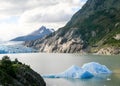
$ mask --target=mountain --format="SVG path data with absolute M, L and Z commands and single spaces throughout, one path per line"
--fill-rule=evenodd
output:
M 38 39 L 48 35 L 52 33 L 53 31 L 54 33 L 54 29 L 49 29 L 44 26 L 41 27 L 37 30 L 25 36 L 21 36 L 13 39 L 10 41 L 29 41 Z
M 88 0 L 84 6 L 76 13 L 75 13 L 71 19 L 66 25 L 50 35 L 42 39 L 39 39 L 34 41 L 30 41 L 25 43 L 26 46 L 35 48 L 39 50 L 41 52 L 55 52 L 70 53 L 74 53 L 86 51 L 87 52 L 97 52 L 102 48 L 106 48 L 108 47 L 115 48 L 117 47 L 119 51 L 115 51 L 118 53 L 120 53 L 120 5 L 120 0 Z

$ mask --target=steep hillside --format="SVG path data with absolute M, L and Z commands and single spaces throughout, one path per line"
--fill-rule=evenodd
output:
M 26 42 L 25 45 L 27 46 L 36 48 L 40 50 L 40 52 L 63 52 L 72 53 L 81 52 L 86 49 L 93 49 L 93 51 L 97 51 L 101 48 L 105 46 L 109 47 L 110 46 L 116 47 L 120 47 L 120 41 L 119 37 L 120 31 L 120 0 L 88 0 L 84 6 L 75 14 L 73 16 L 69 22 L 63 27 L 54 33 L 50 35 L 45 38 L 33 41 Z
M 38 39 L 48 35 L 52 33 L 53 32 L 55 31 L 53 29 L 49 29 L 44 26 L 43 26 L 41 27 L 37 30 L 25 36 L 21 36 L 13 39 L 10 41 L 29 41 Z
M 16 61 L 11 61 L 9 57 L 8 56 L 4 56 L 2 59 L 1 61 L 0 59 L 0 86 L 46 86 L 46 84 L 41 76 L 30 68 L 30 66 L 23 64 L 16 59 L 14 60 Z

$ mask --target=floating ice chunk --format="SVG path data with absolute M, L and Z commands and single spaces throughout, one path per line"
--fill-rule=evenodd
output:
M 78 66 L 74 65 L 72 66 L 62 73 L 60 74 L 63 75 L 68 78 L 77 77 L 77 76 L 79 73 L 80 72 L 84 71 Z
M 83 79 L 87 79 L 91 78 L 95 76 L 96 78 L 96 76 L 99 77 L 103 77 L 101 78 L 106 77 L 106 75 L 112 73 L 105 65 L 102 65 L 98 63 L 94 62 L 89 62 L 91 63 L 87 63 L 82 66 L 82 68 L 81 68 L 78 66 L 74 65 L 69 68 L 65 71 L 61 73 L 57 74 L 55 74 L 43 75 L 44 78 L 76 78 Z M 101 74 L 105 74 L 105 75 L 101 75 Z
M 113 72 L 111 71 L 104 65 L 102 65 L 98 63 L 94 62 L 89 62 L 91 63 L 87 63 L 82 66 L 83 69 L 90 72 L 91 73 L 95 75 L 98 74 L 109 74 Z
M 84 70 L 78 66 L 74 65 L 72 66 L 65 71 L 61 73 L 57 74 L 43 75 L 44 78 L 82 78 L 83 79 L 90 78 L 94 77 L 92 76 L 94 75 L 89 72 Z
M 80 74 L 81 79 L 88 79 L 93 77 L 95 76 L 91 73 L 87 71 L 84 71 L 84 72 Z
M 78 66 L 74 65 L 69 68 L 64 72 L 59 75 L 62 75 L 66 78 L 89 78 L 93 77 L 93 75 L 87 71 L 84 70 Z
M 55 76 L 58 74 L 54 75 L 56 74 L 54 74 L 50 74 L 46 75 L 42 75 L 42 77 L 47 78 L 59 78 Z

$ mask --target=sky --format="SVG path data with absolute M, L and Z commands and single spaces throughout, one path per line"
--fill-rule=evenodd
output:
M 0 0 L 0 41 L 4 41 L 9 40 L 18 36 L 26 35 L 27 34 L 31 33 L 31 32 L 36 30 L 42 26 L 46 26 L 48 28 L 52 28 L 56 30 L 61 27 L 62 27 L 71 19 L 72 15 L 80 9 L 84 4 L 87 0 Z

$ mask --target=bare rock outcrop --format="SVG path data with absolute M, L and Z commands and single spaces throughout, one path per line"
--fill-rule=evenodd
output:
M 115 55 L 120 54 L 120 48 L 111 47 L 107 47 L 105 48 L 101 48 L 97 53 L 97 54 L 104 55 Z

